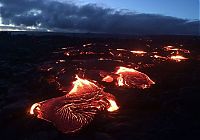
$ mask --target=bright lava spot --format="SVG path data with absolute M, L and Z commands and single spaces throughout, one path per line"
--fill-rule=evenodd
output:
M 144 51 L 130 51 L 134 54 L 141 54 L 142 55 L 148 53 Z
M 154 55 L 154 58 L 165 59 L 167 59 L 167 57 L 156 55 Z
M 176 56 L 171 56 L 170 58 L 171 60 L 175 60 L 176 62 L 180 62 L 180 61 L 188 59 L 189 58 L 186 58 L 180 55 L 174 55 Z
M 65 62 L 65 60 L 59 60 L 59 62 Z
M 102 81 L 110 83 L 111 82 L 113 82 L 113 78 L 110 76 L 108 75 L 102 79 Z
M 174 46 L 165 46 L 164 49 L 166 51 L 177 51 L 178 52 L 179 51 L 185 53 L 190 53 L 190 51 L 186 49 L 175 48 Z
M 118 51 L 128 51 L 125 49 L 115 49 Z
M 36 110 L 40 110 L 39 106 L 41 105 L 38 103 L 36 103 L 32 105 L 30 111 L 30 115 L 31 113 L 33 116 L 34 113 L 35 108 Z
M 119 74 L 125 72 L 137 72 L 135 69 L 123 67 L 119 67 L 119 68 L 116 72 L 116 74 Z
M 167 51 L 176 51 L 180 49 L 173 47 L 175 46 L 166 46 L 163 48 Z
M 107 110 L 110 112 L 112 112 L 118 110 L 119 108 L 114 100 L 108 99 L 108 100 L 110 104 L 110 106 Z
M 93 43 L 89 43 L 87 44 L 83 44 L 83 47 L 91 46 L 92 44 Z
M 99 87 L 98 86 L 91 82 L 85 79 L 82 79 L 77 76 L 79 75 L 76 75 L 76 78 L 77 80 L 73 82 L 73 86 L 72 90 L 67 94 L 77 94 L 81 92 L 90 92 L 91 90 L 95 90 Z
M 122 75 L 120 74 L 121 75 L 117 78 L 117 82 L 118 86 L 124 86 L 124 81 Z

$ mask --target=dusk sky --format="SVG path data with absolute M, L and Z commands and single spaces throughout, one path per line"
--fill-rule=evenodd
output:
M 116 9 L 129 9 L 127 10 L 143 13 L 148 13 L 159 14 L 164 15 L 177 17 L 181 18 L 192 19 L 199 19 L 199 13 L 198 15 L 199 9 L 199 1 L 197 0 L 123 0 L 125 1 L 119 0 L 103 0 L 105 1 L 99 0 L 80 0 L 79 3 L 85 4 L 92 3 L 96 3 L 105 6 L 110 7 Z M 63 0 L 59 0 L 61 1 Z
M 192 34 L 199 35 L 199 0 L 123 0 L 75 0 L 55 0 L 57 1 L 49 0 L 0 0 L 0 30 L 28 30 L 45 31 L 68 32 L 84 32 L 107 33 L 117 33 L 140 34 Z

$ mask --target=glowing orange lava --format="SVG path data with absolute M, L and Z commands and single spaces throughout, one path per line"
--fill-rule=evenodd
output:
M 167 51 L 176 51 L 180 49 L 173 47 L 175 46 L 166 46 L 163 48 Z
M 188 59 L 189 58 L 184 57 L 180 55 L 174 55 L 176 56 L 171 56 L 170 58 L 171 60 L 175 60 L 176 62 L 180 62 L 180 61 Z
M 108 99 L 108 100 L 110 104 L 110 106 L 107 110 L 110 112 L 112 112 L 118 110 L 119 108 L 114 100 Z
M 119 67 L 117 71 L 114 73 L 119 74 L 126 72 L 137 72 L 135 69 L 123 67 Z
M 98 86 L 94 83 L 88 80 L 79 78 L 77 75 L 76 78 L 77 80 L 73 82 L 73 87 L 71 91 L 67 94 L 64 96 L 54 98 L 50 99 L 37 103 L 33 104 L 31 108 L 30 109 L 30 114 L 35 114 L 38 118 L 51 122 L 55 125 L 57 129 L 65 133 L 67 133 L 76 132 L 90 123 L 98 112 L 101 111 L 107 110 L 108 112 L 112 112 L 118 110 L 119 108 L 116 103 L 115 98 L 114 96 L 109 93 L 104 92 L 103 89 Z
M 156 55 L 154 55 L 154 58 L 165 59 L 167 59 L 167 57 Z
M 116 71 L 117 72 L 112 73 L 108 76 L 104 77 L 102 81 L 108 82 L 109 83 L 114 81 L 117 86 L 122 87 L 136 88 L 140 88 L 145 89 L 143 88 L 148 88 L 153 84 L 155 84 L 147 75 L 132 68 L 123 67 L 119 67 Z M 103 78 L 103 75 L 102 76 Z M 113 80 L 110 80 L 111 79 Z
M 113 82 L 113 78 L 110 76 L 108 75 L 102 79 L 102 81 L 110 83 L 111 82 Z
M 115 49 L 118 51 L 128 51 L 125 49 Z
M 98 89 L 98 86 L 91 82 L 85 79 L 82 79 L 77 76 L 79 75 L 76 75 L 76 78 L 77 80 L 73 82 L 73 86 L 72 90 L 67 94 L 79 94 L 85 92 L 91 92 Z
M 117 71 L 114 73 L 119 75 L 119 77 L 117 79 L 117 85 L 120 86 L 131 87 L 144 88 L 142 89 L 150 87 L 153 84 L 155 84 L 147 75 L 132 68 L 120 67 L 119 67 Z
M 117 85 L 120 86 L 124 86 L 124 80 L 122 75 L 120 74 L 118 78 L 117 79 Z
M 130 51 L 134 54 L 138 54 L 143 55 L 147 53 L 148 52 L 142 51 Z
M 174 46 L 165 46 L 164 49 L 166 51 L 177 51 L 178 52 L 179 51 L 185 53 L 190 53 L 190 51 L 186 49 L 175 48 Z
M 30 115 L 31 113 L 33 116 L 34 113 L 35 108 L 36 110 L 40 110 L 39 106 L 41 105 L 37 103 L 36 103 L 32 105 L 30 111 Z

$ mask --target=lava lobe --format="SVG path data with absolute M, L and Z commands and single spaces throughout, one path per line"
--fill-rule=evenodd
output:
M 102 79 L 102 81 L 109 83 L 114 81 L 114 80 L 116 81 L 116 85 L 120 87 L 139 88 L 143 88 L 142 89 L 148 88 L 153 84 L 155 84 L 154 81 L 151 80 L 147 75 L 132 68 L 120 67 L 119 67 L 115 73 L 111 73 Z
M 103 91 L 103 89 L 96 85 L 96 84 L 85 79 L 82 79 L 77 76 L 77 80 L 73 82 L 74 87 L 72 89 L 69 93 L 63 96 L 46 100 L 38 103 L 33 104 L 30 110 L 30 114 L 34 114 L 39 118 L 53 123 L 57 129 L 65 133 L 76 132 L 90 123 L 98 112 L 103 111 L 107 111 L 111 112 L 119 109 L 115 101 L 115 97 L 112 95 Z

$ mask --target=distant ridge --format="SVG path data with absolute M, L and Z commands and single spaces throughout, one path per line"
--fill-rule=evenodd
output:
M 191 35 L 187 34 L 185 35 L 181 34 L 181 35 L 161 34 L 154 35 L 148 34 L 141 35 L 131 34 L 117 34 L 101 33 L 74 33 L 58 32 L 46 32 L 30 31 L 0 31 L 0 34 L 5 34 L 16 35 L 20 35 L 37 36 L 57 36 L 72 37 L 89 38 L 126 38 L 124 39 L 129 38 L 146 37 L 166 36 L 185 36 L 196 37 L 200 35 Z

